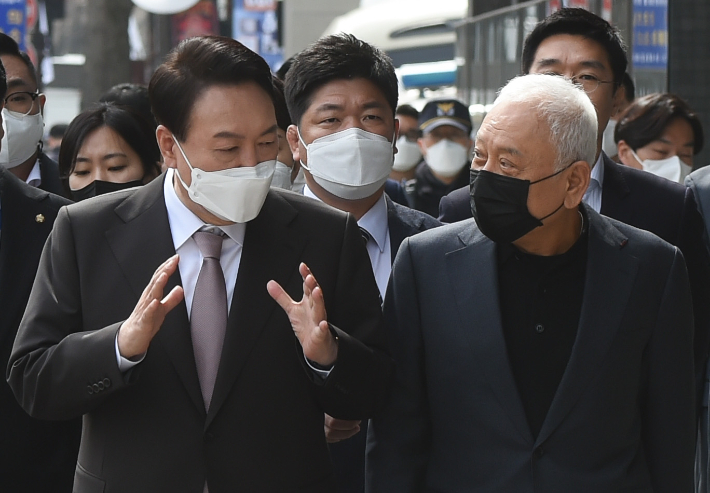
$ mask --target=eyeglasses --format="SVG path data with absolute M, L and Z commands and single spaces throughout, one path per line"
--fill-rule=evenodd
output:
M 4 105 L 8 110 L 26 115 L 31 112 L 35 101 L 40 94 L 38 91 L 33 92 L 23 91 L 17 92 L 8 95 L 4 100 Z
M 586 94 L 590 94 L 597 90 L 601 84 L 612 84 L 616 81 L 608 81 L 602 80 L 591 74 L 580 74 L 582 75 L 577 75 L 567 78 L 576 85 L 580 87 L 584 90 Z M 556 73 L 552 72 L 548 72 L 544 74 L 547 75 L 560 76 L 561 74 Z

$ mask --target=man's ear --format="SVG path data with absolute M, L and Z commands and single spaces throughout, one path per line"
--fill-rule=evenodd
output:
M 43 115 L 44 108 L 46 101 L 46 96 L 42 93 L 41 92 L 38 98 L 39 100 L 40 109 L 40 113 Z
M 623 140 L 620 140 L 617 145 L 619 161 L 624 165 L 638 169 L 643 169 L 642 164 L 634 157 L 632 148 Z
M 172 133 L 164 125 L 159 125 L 156 129 L 156 137 L 159 148 L 163 157 L 164 164 L 166 168 L 177 168 L 176 149 L 176 145 Z
M 392 144 L 393 144 L 394 153 L 395 155 L 398 151 L 397 146 L 396 148 L 396 143 L 399 138 L 400 124 L 399 120 L 396 117 L 394 120 L 394 127 L 395 125 L 393 138 L 394 140 Z
M 567 192 L 564 203 L 566 208 L 571 209 L 577 207 L 581 201 L 589 185 L 591 173 L 591 166 L 585 161 L 577 161 L 570 166 L 570 172 L 568 176 L 568 185 Z
M 422 137 L 421 137 L 417 139 L 417 143 L 419 147 L 421 153 L 425 158 L 426 154 L 426 151 L 427 149 L 424 143 L 424 141 Z
M 288 145 L 291 150 L 294 162 L 300 164 L 301 159 L 300 154 L 300 139 L 299 139 L 297 126 L 292 124 L 288 128 L 286 134 Z
M 613 118 L 617 118 L 622 111 L 623 107 L 626 102 L 626 91 L 623 85 L 619 85 L 616 89 L 613 96 L 613 104 L 612 111 L 610 117 Z

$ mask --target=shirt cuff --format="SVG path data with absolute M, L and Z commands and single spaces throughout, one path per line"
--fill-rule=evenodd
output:
M 309 367 L 314 373 L 317 376 L 324 380 L 329 376 L 333 369 L 334 365 L 332 365 L 328 368 L 323 367 L 305 357 L 304 353 L 304 358 L 306 362 Z
M 135 357 L 138 359 L 132 360 L 121 356 L 119 349 L 118 342 L 118 333 L 117 331 L 115 341 L 115 351 L 119 372 L 125 372 L 142 362 L 145 357 L 146 353 L 144 353 L 138 357 Z

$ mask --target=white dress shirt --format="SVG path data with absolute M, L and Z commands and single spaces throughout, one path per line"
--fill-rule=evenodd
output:
M 38 158 L 26 180 L 26 183 L 36 188 L 40 187 L 41 183 L 41 174 L 39 160 Z
M 202 264 L 203 257 L 192 235 L 206 224 L 184 205 L 177 195 L 173 186 L 174 169 L 169 169 L 166 173 L 164 184 L 164 196 L 171 234 L 176 252 L 179 256 L 179 270 L 189 319 L 191 312 L 191 307 L 197 280 Z M 223 241 L 220 262 L 224 274 L 226 286 L 228 313 L 230 311 L 241 258 L 246 227 L 246 223 L 236 223 L 219 227 L 226 235 Z M 120 371 L 126 371 L 142 361 L 145 355 L 141 356 L 139 360 L 130 360 L 121 356 L 119 350 L 117 333 L 115 345 L 117 360 Z M 327 378 L 332 368 L 325 370 L 313 367 L 304 355 L 307 364 L 315 373 L 323 379 Z
M 191 312 L 191 307 L 198 275 L 201 268 L 203 257 L 192 235 L 206 224 L 184 205 L 175 192 L 173 185 L 174 169 L 169 169 L 166 174 L 164 182 L 164 195 L 170 229 L 176 253 L 180 254 L 178 267 L 183 289 L 189 319 Z M 242 251 L 243 243 L 246 227 L 246 223 L 237 223 L 220 227 L 226 235 L 223 242 L 220 263 L 224 274 L 226 285 L 228 314 L 231 307 Z M 116 338 L 116 350 L 119 363 L 119 370 L 126 371 L 143 360 L 134 361 L 121 357 Z
M 600 152 L 599 156 L 594 166 L 591 171 L 590 183 L 583 197 L 582 201 L 593 209 L 598 213 L 600 212 L 602 200 L 602 189 L 604 178 L 604 174 L 603 153 Z
M 371 264 L 380 295 L 384 299 L 392 266 L 391 248 L 387 212 L 387 205 L 385 197 L 383 193 L 379 200 L 357 221 L 359 226 L 364 229 L 369 233 L 370 237 L 366 245 L 367 251 L 370 258 Z M 305 184 L 304 191 L 304 196 L 320 200 Z

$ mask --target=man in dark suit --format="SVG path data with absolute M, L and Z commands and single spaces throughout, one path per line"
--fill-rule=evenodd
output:
M 66 193 L 61 184 L 57 163 L 41 151 L 44 125 L 43 118 L 43 110 L 46 100 L 45 95 L 40 93 L 36 70 L 27 53 L 20 51 L 17 42 L 6 34 L 0 33 L 0 58 L 6 70 L 8 89 L 5 99 L 3 116 L 7 130 L 2 141 L 2 151 L 0 151 L 0 165 L 6 167 L 17 177 L 33 186 L 62 196 Z
M 475 218 L 422 233 L 403 242 L 395 262 L 384 309 L 396 366 L 394 387 L 385 410 L 371 421 L 368 443 L 368 491 L 525 492 L 582 492 L 623 491 L 692 492 L 695 425 L 692 350 L 692 316 L 687 274 L 680 250 L 649 233 L 602 216 L 580 202 L 590 180 L 590 163 L 595 158 L 597 122 L 594 107 L 581 90 L 563 78 L 529 74 L 513 80 L 503 90 L 477 134 L 472 173 L 472 197 Z
M 700 404 L 699 429 L 700 439 L 696 459 L 696 493 L 707 493 L 710 489 L 710 407 L 708 402 L 710 391 L 710 374 L 706 371 L 703 391 Z M 705 223 L 706 231 L 710 231 L 710 167 L 706 166 L 695 171 L 686 177 L 685 183 L 693 193 L 699 209 Z M 709 245 L 709 238 L 705 236 L 705 244 Z
M 601 151 L 603 131 L 616 107 L 623 102 L 623 91 L 618 89 L 626 71 L 627 61 L 623 43 L 617 30 L 597 16 L 583 9 L 562 9 L 539 23 L 526 40 L 523 52 L 523 73 L 549 73 L 562 75 L 589 86 L 588 95 L 596 107 L 599 126 L 597 156 L 592 170 L 590 187 L 582 200 L 602 214 L 655 234 L 679 248 L 684 255 L 690 277 L 695 325 L 695 359 L 698 382 L 702 383 L 710 344 L 710 267 L 710 255 L 703 241 L 705 229 L 697 209 L 693 192 L 678 184 L 657 177 L 649 173 L 616 164 Z M 471 217 L 470 194 L 469 187 L 464 187 L 443 198 L 440 204 L 440 220 L 449 223 Z
M 0 166 L 0 298 L 2 306 L 0 310 L 0 363 L 6 368 L 18 327 L 26 306 L 43 247 L 60 207 L 69 203 L 67 200 L 25 184 Z M 32 418 L 18 405 L 9 386 L 4 381 L 0 386 L 0 433 L 3 445 L 0 449 L 0 481 L 3 491 L 42 492 L 48 491 L 71 492 L 81 429 L 80 419 L 63 422 L 42 421 Z
M 0 310 L 0 365 L 7 366 L 14 339 L 28 300 L 44 243 L 51 230 L 59 208 L 70 201 L 27 185 L 0 166 L 0 298 L 3 306 Z M 28 416 L 17 403 L 9 386 L 5 382 L 0 387 L 0 435 L 3 439 L 3 445 L 0 451 L 0 483 L 6 491 L 40 492 L 49 491 L 70 492 L 81 430 L 80 420 L 65 422 L 53 422 L 36 420 Z M 0 63 L 0 94 L 4 98 L 7 88 L 4 69 Z
M 144 187 L 107 195 L 62 209 L 43 253 L 28 309 L 17 335 L 7 378 L 22 407 L 33 416 L 58 419 L 84 415 L 84 429 L 74 483 L 75 492 L 333 491 L 334 480 L 323 429 L 323 412 L 345 419 L 367 419 L 378 407 L 386 392 L 391 363 L 384 350 L 377 290 L 354 218 L 292 193 L 269 189 L 278 149 L 270 69 L 264 60 L 233 39 L 218 37 L 195 37 L 181 43 L 154 74 L 150 84 L 151 105 L 159 125 L 156 136 L 169 172 Z
M 405 238 L 441 224 L 431 216 L 396 203 L 385 192 L 393 164 L 398 123 L 395 117 L 398 88 L 394 67 L 385 54 L 376 48 L 350 35 L 335 35 L 323 38 L 296 56 L 286 76 L 285 91 L 289 111 L 296 125 L 290 126 L 287 135 L 295 160 L 302 163 L 306 180 L 304 195 L 354 215 L 361 230 L 381 297 L 384 298 L 393 260 L 401 243 Z M 364 465 L 367 422 L 338 420 L 326 415 L 326 431 L 340 492 L 362 492 L 364 488 Z

